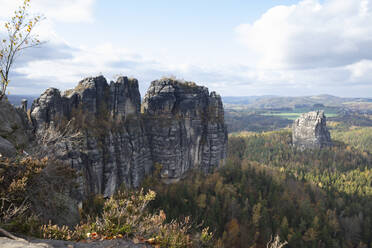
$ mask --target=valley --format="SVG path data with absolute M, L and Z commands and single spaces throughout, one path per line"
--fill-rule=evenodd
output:
M 365 108 L 347 109 L 342 106 L 329 106 L 320 104 L 310 107 L 293 108 L 289 105 L 280 109 L 254 109 L 248 104 L 235 104 L 225 103 L 225 119 L 229 133 L 228 150 L 225 164 L 208 171 L 192 168 L 184 172 L 181 180 L 168 181 L 169 174 L 164 172 L 164 168 L 175 168 L 171 162 L 165 167 L 162 162 L 158 162 L 138 182 L 138 188 L 143 188 L 145 192 L 155 191 L 156 197 L 148 202 L 148 212 L 155 216 L 164 210 L 164 223 L 183 222 L 185 217 L 190 216 L 193 221 L 184 237 L 193 233 L 203 232 L 208 228 L 212 236 L 207 243 L 212 247 L 264 247 L 273 235 L 279 235 L 280 240 L 287 241 L 287 247 L 369 247 L 372 242 L 370 234 L 372 230 L 372 117 Z M 325 119 L 318 122 L 326 123 L 332 142 L 332 146 L 312 149 L 297 150 L 293 148 L 292 128 L 294 121 L 304 113 L 324 108 Z M 98 192 L 93 195 L 83 197 L 83 214 L 89 216 L 100 216 L 105 206 L 104 194 Z M 151 107 L 155 114 L 159 105 L 163 112 L 172 108 L 162 104 Z M 63 220 L 51 211 L 46 217 L 53 216 L 54 220 L 63 224 Z M 130 194 L 128 180 L 120 189 Z M 156 120 L 163 129 L 169 124 Z M 74 128 L 81 128 L 79 125 L 91 125 L 86 120 Z M 146 122 L 148 117 L 144 116 L 142 121 Z M 75 194 L 80 191 L 69 189 Z M 70 236 L 77 236 L 75 230 Z M 80 192 L 78 199 L 85 195 Z M 99 235 L 110 235 L 103 232 Z M 176 105 L 182 110 L 182 105 Z

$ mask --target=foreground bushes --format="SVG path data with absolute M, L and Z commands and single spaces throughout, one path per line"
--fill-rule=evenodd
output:
M 34 235 L 38 236 L 41 223 L 46 223 L 49 219 L 55 223 L 62 223 L 72 225 L 79 223 L 80 219 L 78 208 L 77 201 L 71 197 L 72 193 L 77 192 L 77 172 L 61 162 L 48 159 L 49 158 L 37 159 L 29 157 L 18 157 L 13 159 L 0 159 L 0 227 L 12 232 L 21 233 L 27 235 Z
M 30 211 L 31 202 L 29 198 L 29 190 L 34 181 L 40 174 L 47 164 L 48 159 L 36 160 L 28 158 L 11 160 L 5 159 L 0 159 L 0 226 L 9 230 L 19 230 L 28 233 L 38 223 L 37 219 Z
M 201 234 L 192 232 L 190 218 L 186 217 L 182 222 L 172 221 L 166 224 L 166 214 L 162 211 L 155 214 L 147 214 L 146 209 L 149 202 L 155 199 L 156 195 L 154 191 L 149 191 L 145 194 L 142 190 L 138 192 L 118 192 L 116 195 L 105 201 L 102 213 L 94 218 L 89 217 L 85 223 L 78 225 L 72 230 L 66 226 L 59 227 L 50 223 L 41 227 L 42 237 L 48 239 L 78 240 L 89 239 L 94 239 L 98 240 L 120 238 L 131 238 L 135 243 L 144 242 L 162 247 L 212 247 L 212 233 L 208 232 L 208 229 L 204 229 Z
M 69 196 L 75 191 L 77 174 L 74 170 L 60 162 L 47 159 L 35 159 L 28 157 L 9 160 L 0 158 L 0 227 L 12 232 L 20 233 L 40 238 L 78 241 L 88 239 L 97 240 L 121 238 L 130 239 L 137 243 L 146 243 L 161 247 L 213 247 L 213 234 L 206 228 L 201 233 L 194 229 L 189 216 L 180 221 L 167 221 L 166 215 L 162 210 L 150 215 L 147 210 L 147 205 L 156 198 L 155 192 L 150 190 L 146 193 L 142 190 L 136 191 L 122 190 L 107 200 L 100 196 L 95 196 L 87 202 L 88 207 L 83 208 L 80 213 L 82 221 L 72 229 L 72 225 L 56 225 L 60 223 L 66 223 L 76 216 L 71 213 L 72 206 L 77 206 L 77 202 Z

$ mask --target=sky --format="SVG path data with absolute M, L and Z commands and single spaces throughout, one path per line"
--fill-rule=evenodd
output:
M 142 97 L 152 81 L 169 75 L 188 81 L 193 81 L 225 96 L 275 95 L 292 96 L 327 94 L 348 97 L 372 97 L 372 0 L 257 0 L 253 1 L 239 0 L 100 0 L 31 0 L 31 14 L 42 14 L 45 18 L 34 31 L 46 43 L 39 47 L 26 50 L 19 57 L 12 71 L 9 89 L 10 94 L 39 94 L 49 87 L 55 87 L 64 90 L 75 87 L 80 80 L 90 76 L 104 75 L 108 81 L 114 80 L 120 75 L 138 78 Z M 4 21 L 9 19 L 15 9 L 21 4 L 21 0 L 0 0 L 0 36 L 4 35 Z

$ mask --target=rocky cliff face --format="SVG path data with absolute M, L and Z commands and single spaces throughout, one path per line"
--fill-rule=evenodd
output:
M 26 112 L 18 108 L 14 108 L 11 104 L 4 100 L 0 102 L 0 155 L 7 157 L 11 157 L 15 155 L 18 149 L 20 150 L 25 148 L 32 139 L 32 131 L 30 126 L 27 120 Z
M 137 80 L 124 77 L 120 77 L 117 82 L 111 82 L 109 85 L 103 76 L 92 78 L 88 78 L 81 81 L 75 89 L 66 91 L 62 94 L 58 89 L 52 88 L 47 89 L 33 104 L 31 110 L 31 115 L 34 126 L 38 128 L 40 124 L 48 126 L 52 122 L 63 117 L 69 119 L 73 118 L 74 111 L 81 110 L 82 114 L 88 114 L 92 116 L 97 116 L 105 111 L 110 113 L 114 118 L 123 119 L 127 116 L 131 115 L 135 115 L 139 113 L 141 103 Z
M 104 76 L 82 80 L 75 89 L 67 91 L 62 94 L 59 90 L 51 88 L 46 90 L 33 104 L 31 108 L 31 117 L 38 141 L 43 148 L 40 152 L 54 156 L 68 163 L 74 168 L 82 172 L 81 191 L 83 195 L 95 194 L 112 195 L 122 183 L 131 186 L 137 187 L 146 175 L 150 173 L 155 163 L 160 163 L 162 167 L 162 176 L 166 179 L 177 179 L 183 176 L 190 169 L 199 168 L 207 173 L 224 162 L 226 156 L 227 136 L 223 113 L 222 99 L 213 91 L 210 95 L 207 88 L 188 83 L 183 83 L 172 80 L 153 81 L 144 101 L 143 108 L 144 113 L 140 113 L 141 101 L 137 80 L 121 77 L 115 82 L 108 84 Z
M 31 109 L 31 116 L 39 139 L 45 146 L 48 152 L 70 164 L 75 168 L 83 173 L 82 188 L 82 194 L 102 194 L 106 196 L 112 195 L 122 183 L 132 186 L 138 186 L 141 181 L 150 171 L 152 165 L 150 148 L 146 137 L 143 123 L 140 118 L 140 97 L 137 80 L 132 80 L 125 77 L 119 78 L 117 82 L 113 82 L 109 85 L 104 77 L 88 78 L 80 82 L 74 90 L 67 91 L 62 94 L 56 89 L 47 89 L 34 103 Z
M 323 111 L 314 111 L 307 113 L 303 114 L 297 119 L 295 121 L 293 125 L 292 135 L 293 145 L 298 148 L 302 150 L 307 149 L 319 149 L 326 146 L 331 146 L 332 142 L 330 136 L 330 134 L 326 126 L 326 118 Z
M 144 99 L 143 109 L 146 119 L 145 125 L 147 131 L 152 152 L 153 161 L 162 165 L 162 174 L 163 178 L 171 180 L 180 178 L 190 169 L 198 168 L 205 172 L 209 172 L 214 168 L 224 163 L 226 155 L 227 135 L 224 120 L 224 114 L 221 97 L 214 92 L 209 94 L 208 89 L 188 82 L 183 83 L 170 79 L 153 81 Z

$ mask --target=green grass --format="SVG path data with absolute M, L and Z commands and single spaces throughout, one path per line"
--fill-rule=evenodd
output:
M 297 119 L 301 114 L 299 113 L 265 113 L 261 115 L 268 116 L 275 116 L 286 119 L 293 120 Z

